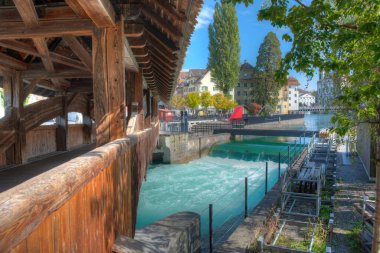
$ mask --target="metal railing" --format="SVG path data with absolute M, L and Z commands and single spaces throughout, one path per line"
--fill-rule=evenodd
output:
M 264 183 L 260 182 L 257 180 L 249 180 L 261 171 L 257 170 L 249 174 L 243 178 L 228 191 L 228 193 L 220 197 L 206 208 L 201 211 L 201 217 L 208 217 L 208 220 L 204 220 L 200 223 L 207 225 L 207 230 L 203 226 L 202 247 L 202 251 L 213 252 L 213 249 L 221 245 L 241 223 L 248 215 L 249 211 L 254 209 L 261 199 L 253 199 L 249 196 L 254 193 L 260 193 L 263 198 L 273 186 L 277 182 L 281 182 L 282 174 L 288 173 L 293 163 L 299 159 L 305 148 L 310 146 L 306 142 L 306 138 L 303 136 L 296 139 L 294 144 L 290 144 L 279 152 L 278 155 L 277 166 L 269 168 L 268 160 L 265 162 L 265 166 L 260 169 L 266 170 L 264 171 Z M 226 196 L 233 196 L 230 194 L 235 194 L 232 203 L 226 203 L 225 200 Z M 235 211 L 233 214 L 226 212 L 229 210 L 239 208 L 238 215 Z M 215 220 L 223 220 L 218 227 L 215 222 Z M 251 189 L 255 187 L 254 192 Z M 258 186 L 257 184 L 262 184 Z

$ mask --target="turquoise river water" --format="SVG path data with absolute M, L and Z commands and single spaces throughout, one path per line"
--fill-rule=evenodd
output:
M 244 212 L 244 178 L 248 176 L 248 209 L 254 208 L 264 196 L 265 178 L 265 163 L 268 162 L 268 192 L 278 180 L 278 153 L 281 152 L 283 158 L 280 163 L 281 173 L 286 169 L 287 148 L 289 144 L 294 145 L 294 140 L 303 143 L 308 139 L 277 137 L 249 137 L 242 140 L 215 146 L 208 156 L 185 164 L 178 164 L 174 165 L 164 164 L 150 166 L 147 175 L 147 181 L 142 184 L 138 209 L 137 228 L 141 228 L 174 213 L 182 211 L 192 211 L 201 214 L 201 232 L 203 237 L 208 234 L 208 205 L 213 203 L 213 224 L 216 229 L 232 220 Z M 294 129 L 316 130 L 330 126 L 330 115 L 305 115 L 305 124 L 292 127 Z

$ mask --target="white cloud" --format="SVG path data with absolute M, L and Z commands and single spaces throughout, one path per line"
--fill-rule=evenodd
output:
M 198 21 L 196 26 L 195 29 L 200 29 L 204 27 L 206 27 L 212 22 L 213 18 L 214 9 L 210 7 L 206 6 L 203 7 L 199 15 L 198 16 L 197 21 Z

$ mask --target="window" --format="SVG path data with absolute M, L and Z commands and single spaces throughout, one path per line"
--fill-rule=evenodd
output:
M 244 96 L 247 96 L 247 91 L 244 91 Z
M 201 90 L 204 91 L 208 91 L 208 87 L 206 86 L 202 86 Z
M 247 87 L 247 83 L 244 83 L 244 87 Z
M 253 83 L 251 83 L 250 85 L 251 89 L 253 87 Z
M 291 94 L 291 91 L 289 91 L 289 94 Z
M 240 96 L 240 91 L 237 91 L 237 96 Z
M 295 101 L 294 99 L 294 103 L 297 103 L 296 99 Z
M 289 106 L 291 106 L 291 103 L 289 103 Z
M 237 87 L 240 87 L 240 83 L 239 84 L 238 82 Z

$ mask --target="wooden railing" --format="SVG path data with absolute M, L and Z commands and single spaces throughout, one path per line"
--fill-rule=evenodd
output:
M 0 194 L 0 252 L 110 252 L 116 235 L 134 236 L 139 191 L 155 146 L 157 141 L 159 130 L 159 124 L 157 123 L 150 128 L 125 138 L 114 141 L 58 166 L 11 189 Z

